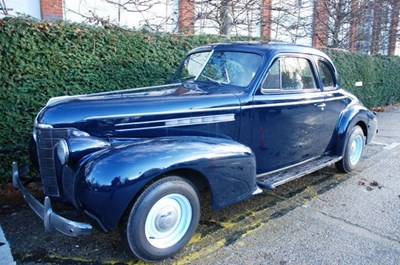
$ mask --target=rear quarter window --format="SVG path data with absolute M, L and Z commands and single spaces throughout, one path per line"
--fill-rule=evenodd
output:
M 328 62 L 324 59 L 319 59 L 318 62 L 318 69 L 321 80 L 324 90 L 331 90 L 335 89 L 336 85 L 336 81 L 334 75 L 333 69 L 329 62 Z

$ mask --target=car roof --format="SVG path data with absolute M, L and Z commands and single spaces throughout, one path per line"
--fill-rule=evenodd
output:
M 241 50 L 249 52 L 258 52 L 263 54 L 267 53 L 272 56 L 279 53 L 300 53 L 321 56 L 325 58 L 329 59 L 327 55 L 321 51 L 311 47 L 307 46 L 294 44 L 284 43 L 277 43 L 271 42 L 267 43 L 259 42 L 253 42 L 238 42 L 220 43 L 216 43 L 199 47 L 192 50 L 191 52 L 198 52 L 204 50 L 208 50 L 212 49 L 217 50 L 232 50 L 239 51 Z

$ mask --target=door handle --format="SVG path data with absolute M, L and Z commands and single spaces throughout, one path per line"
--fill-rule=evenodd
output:
M 317 103 L 313 105 L 317 107 L 318 107 L 322 109 L 324 109 L 326 107 L 326 103 Z

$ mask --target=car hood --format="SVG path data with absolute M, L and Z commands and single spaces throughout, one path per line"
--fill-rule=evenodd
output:
M 140 128 L 147 129 L 151 127 L 181 126 L 190 125 L 192 121 L 186 118 L 207 117 L 218 117 L 222 119 L 229 117 L 224 115 L 231 115 L 239 110 L 240 106 L 238 97 L 224 89 L 208 87 L 201 89 L 195 83 L 182 85 L 182 83 L 133 89 L 86 95 L 70 96 L 59 97 L 50 99 L 46 106 L 42 109 L 37 118 L 36 123 L 50 125 L 54 128 L 76 128 L 96 136 L 110 136 L 119 137 L 132 136 L 142 137 Z M 149 134 L 148 130 L 145 135 Z

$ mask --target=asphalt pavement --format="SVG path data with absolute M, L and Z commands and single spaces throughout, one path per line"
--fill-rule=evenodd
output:
M 349 179 L 332 189 L 315 197 L 279 218 L 273 219 L 241 237 L 233 244 L 220 247 L 216 251 L 203 255 L 197 260 L 187 263 L 198 264 L 278 264 L 282 265 L 297 264 L 400 264 L 400 114 L 400 107 L 391 107 L 386 112 L 378 113 L 379 132 L 371 145 L 365 150 L 370 152 L 367 159 L 363 160 Z

